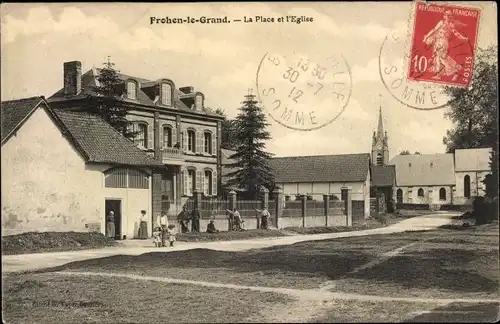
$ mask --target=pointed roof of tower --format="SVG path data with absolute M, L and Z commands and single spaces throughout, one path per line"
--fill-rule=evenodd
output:
M 378 136 L 382 136 L 384 135 L 383 126 L 382 111 L 380 106 L 379 111 L 379 116 L 378 125 L 377 134 Z

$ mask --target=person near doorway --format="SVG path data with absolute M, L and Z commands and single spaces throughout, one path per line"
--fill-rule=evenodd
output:
M 261 219 L 260 228 L 263 229 L 268 229 L 268 221 L 270 217 L 270 214 L 266 207 L 264 207 L 263 210 L 254 209 L 261 215 Z
M 165 246 L 165 242 L 167 238 L 168 221 L 167 213 L 165 212 L 160 216 L 158 218 L 158 225 L 161 229 L 162 234 L 161 237 L 161 244 L 163 248 Z
M 185 206 L 183 206 L 181 211 L 178 216 L 178 221 L 180 225 L 181 229 L 181 233 L 184 233 L 189 232 L 189 229 L 187 225 L 188 217 L 189 216 L 188 214 Z
M 199 210 L 196 208 L 194 208 L 191 213 L 192 231 L 193 232 L 200 232 L 200 220 L 201 216 Z
M 139 239 L 147 239 L 148 235 L 147 225 L 146 218 L 146 210 L 141 210 L 141 214 L 140 221 L 138 236 Z
M 114 211 L 110 211 L 107 216 L 106 219 L 106 233 L 108 238 L 115 238 L 115 218 Z
M 210 220 L 209 224 L 207 226 L 206 232 L 209 233 L 216 233 L 220 231 L 216 229 L 214 222 L 214 220 Z

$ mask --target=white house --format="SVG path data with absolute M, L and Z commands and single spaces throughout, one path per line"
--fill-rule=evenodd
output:
M 455 178 L 456 184 L 454 194 L 454 204 L 464 204 L 470 197 L 479 196 L 483 196 L 485 192 L 483 181 L 486 175 L 491 173 L 489 162 L 491 152 L 491 148 L 479 148 L 475 149 L 459 149 L 455 150 Z
M 307 195 L 316 200 L 323 200 L 323 194 L 335 195 L 342 200 L 342 192 L 347 188 L 351 188 L 352 200 L 363 202 L 364 215 L 366 219 L 370 214 L 370 153 L 362 153 L 360 154 L 331 155 L 309 156 L 301 156 L 279 157 L 270 159 L 270 166 L 274 170 L 276 185 L 282 188 L 284 195 L 289 196 L 294 199 L 296 195 Z M 223 164 L 227 164 L 231 162 L 229 158 L 234 152 L 227 150 L 223 150 Z M 227 181 L 227 172 L 233 171 L 223 167 L 224 176 L 222 181 Z
M 142 210 L 146 210 L 151 220 L 152 199 L 151 188 L 151 174 L 156 167 L 161 167 L 161 163 L 149 157 L 129 140 L 125 138 L 102 119 L 85 113 L 50 109 L 42 96 L 24 99 L 2 102 L 1 113 L 2 125 L 1 154 L 2 235 L 14 234 L 30 231 L 84 231 L 95 230 L 105 233 L 105 215 L 111 210 L 115 211 L 116 239 L 131 238 L 136 235 Z M 150 221 L 149 231 L 153 227 Z
M 388 163 L 396 167 L 396 186 L 392 196 L 398 203 L 419 204 L 465 204 L 471 197 L 484 195 L 484 177 L 491 172 L 489 165 L 490 148 L 480 148 L 478 149 L 464 149 L 456 150 L 455 153 L 400 155 L 396 156 Z

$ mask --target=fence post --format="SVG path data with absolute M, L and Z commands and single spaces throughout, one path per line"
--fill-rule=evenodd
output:
M 302 225 L 304 229 L 306 227 L 306 223 L 305 221 L 307 214 L 307 197 L 306 195 L 302 195 L 300 196 L 301 200 L 302 204 L 301 203 L 302 215 Z
M 282 189 L 278 187 L 273 192 L 276 198 L 275 197 L 276 201 L 275 216 L 274 214 L 275 219 L 274 224 L 276 228 L 279 228 L 279 219 L 283 213 L 284 206 L 285 202 L 284 201 L 284 197 Z
M 326 227 L 328 227 L 328 223 L 329 205 L 329 195 L 325 194 L 323 196 L 324 206 L 325 224 Z
M 232 189 L 229 193 L 229 208 L 232 212 L 236 207 L 236 201 L 237 195 L 235 191 L 233 190 Z M 233 218 L 229 217 L 228 222 L 228 231 L 232 231 L 233 227 L 232 219 Z
M 351 187 L 347 187 L 347 226 L 352 226 L 352 189 Z

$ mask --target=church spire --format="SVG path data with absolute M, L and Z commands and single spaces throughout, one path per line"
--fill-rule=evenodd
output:
M 384 136 L 383 124 L 382 113 L 381 103 L 382 99 L 382 95 L 380 93 L 379 95 L 380 100 L 379 107 L 379 115 L 377 133 L 377 138 L 383 138 Z

